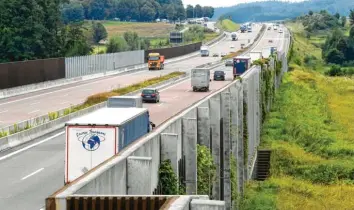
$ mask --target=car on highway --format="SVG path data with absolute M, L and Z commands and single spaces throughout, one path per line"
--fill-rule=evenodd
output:
M 278 32 L 280 33 L 283 33 L 283 30 L 281 29 L 280 28 Z
M 158 103 L 160 100 L 160 95 L 158 90 L 154 88 L 146 88 L 148 89 L 143 89 L 142 94 L 141 92 L 142 101 L 145 102 L 153 102 Z
M 270 28 L 269 26 L 267 30 L 271 30 L 271 26 Z
M 223 81 L 225 81 L 225 72 L 223 71 L 217 70 L 219 71 L 215 71 L 214 74 L 214 79 L 213 77 L 214 81 L 220 80 Z
M 225 57 L 226 55 L 225 51 L 224 53 L 223 51 L 221 54 L 221 57 Z
M 233 60 L 232 59 L 228 59 L 227 61 L 226 59 L 225 66 L 233 66 Z
M 220 55 L 217 53 L 213 53 L 213 57 L 218 57 Z
M 231 50 L 232 49 L 236 47 L 234 45 L 230 45 Z

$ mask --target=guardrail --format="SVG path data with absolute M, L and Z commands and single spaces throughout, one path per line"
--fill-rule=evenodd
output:
M 54 113 L 60 117 L 55 120 L 51 119 L 50 114 L 40 116 L 27 120 L 15 124 L 7 127 L 1 128 L 0 132 L 10 134 L 0 138 L 0 151 L 6 150 L 28 142 L 46 134 L 54 131 L 59 129 L 63 127 L 65 122 L 76 117 L 89 113 L 98 109 L 106 106 L 105 102 L 96 105 L 74 113 L 67 115 L 67 111 L 72 108 L 70 107 L 60 110 Z M 223 62 L 216 62 L 206 67 L 212 69 L 219 65 Z M 225 33 L 224 33 L 217 38 L 221 40 L 225 37 Z M 194 56 L 200 55 L 197 52 Z M 171 82 L 170 79 L 167 83 Z M 136 94 L 135 92 L 130 94 Z

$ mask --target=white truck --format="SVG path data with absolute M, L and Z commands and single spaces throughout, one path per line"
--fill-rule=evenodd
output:
M 107 101 L 107 107 L 112 108 L 123 108 L 132 107 L 139 108 L 143 108 L 142 98 L 139 96 L 112 96 L 114 97 L 110 97 Z
M 264 47 L 266 48 L 262 48 L 262 54 L 263 58 L 269 58 L 269 57 L 271 54 L 271 48 L 269 47 Z
M 206 68 L 196 68 L 191 70 L 191 85 L 193 89 L 194 93 L 196 91 L 204 90 L 202 91 L 209 91 L 209 87 L 211 79 L 210 78 L 210 70 Z
M 131 108 L 103 108 L 91 113 L 72 120 L 65 124 L 66 135 L 65 154 L 65 167 L 64 184 L 70 183 L 95 167 L 117 154 L 123 149 L 138 139 L 151 131 L 154 126 L 150 123 L 148 108 Z
M 232 41 L 237 41 L 238 39 L 236 31 L 235 33 L 234 31 L 231 35 Z
M 209 56 L 209 48 L 206 46 L 201 46 L 200 52 L 202 57 L 207 56 L 205 57 Z
M 250 51 L 249 56 L 251 59 L 252 64 L 255 60 L 258 60 L 262 58 L 262 52 L 251 52 Z

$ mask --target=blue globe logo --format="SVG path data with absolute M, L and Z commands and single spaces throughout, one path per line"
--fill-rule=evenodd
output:
M 86 139 L 82 141 L 82 145 L 86 150 L 90 151 L 94 151 L 98 149 L 100 147 L 101 141 L 100 137 L 96 135 L 92 135 L 92 137 L 91 135 L 89 139 L 88 137 L 86 141 Z

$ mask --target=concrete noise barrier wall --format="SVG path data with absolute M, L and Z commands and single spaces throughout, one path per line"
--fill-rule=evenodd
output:
M 201 41 L 197 43 L 195 43 L 187 45 L 175 47 L 167 48 L 156 49 L 148 50 L 145 51 L 145 62 L 147 62 L 147 57 L 149 53 L 160 53 L 160 54 L 165 56 L 165 59 L 168 59 L 180 56 L 194 52 L 200 50 L 200 48 L 202 45 Z

